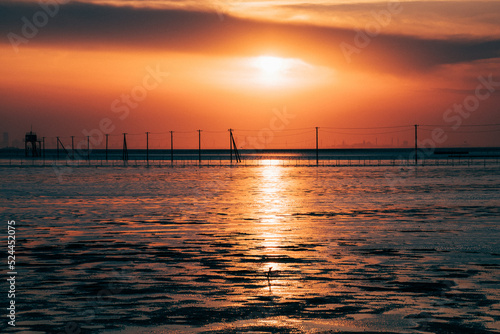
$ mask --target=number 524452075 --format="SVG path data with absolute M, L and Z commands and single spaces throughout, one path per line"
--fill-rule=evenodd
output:
M 8 260 L 8 265 L 10 270 L 14 270 L 15 266 L 15 232 L 16 234 L 15 227 L 15 221 L 13 220 L 9 220 L 8 223 L 8 232 L 7 230 L 8 236 L 8 255 L 9 253 Z

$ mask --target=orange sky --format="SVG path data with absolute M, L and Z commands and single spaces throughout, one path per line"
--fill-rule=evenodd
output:
M 195 130 L 203 128 L 205 148 L 226 147 L 226 129 L 254 130 L 253 135 L 269 127 L 278 110 L 293 115 L 285 125 L 274 133 L 274 142 L 267 147 L 313 147 L 310 134 L 299 129 L 324 128 L 321 145 L 328 147 L 370 141 L 386 146 L 412 139 L 411 131 L 387 134 L 382 131 L 366 131 L 362 134 L 327 128 L 380 127 L 419 124 L 451 126 L 448 140 L 440 145 L 499 146 L 498 132 L 457 134 L 472 130 L 461 125 L 500 123 L 500 1 L 422 1 L 381 2 L 375 1 L 320 1 L 313 4 L 297 1 L 87 1 L 67 3 L 46 0 L 44 6 L 36 2 L 0 1 L 0 87 L 1 115 L 0 132 L 9 132 L 11 140 L 20 139 L 31 126 L 42 136 L 53 137 L 83 136 L 85 130 L 99 129 L 102 119 L 109 120 L 108 132 L 113 136 L 123 133 L 168 132 L 188 132 L 183 140 L 186 148 L 196 146 Z M 470 112 L 448 111 L 448 108 L 470 102 Z M 240 142 L 244 139 L 244 130 L 236 134 Z

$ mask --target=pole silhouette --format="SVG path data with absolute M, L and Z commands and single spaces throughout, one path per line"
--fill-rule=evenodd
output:
M 231 163 L 232 161 L 232 151 L 234 150 L 235 159 L 236 163 L 241 162 L 241 158 L 239 153 L 237 147 L 234 137 L 232 133 L 232 129 L 230 129 L 230 138 L 232 150 L 231 151 Z
M 314 128 L 316 129 L 316 164 L 318 167 L 319 163 L 319 155 L 318 148 L 319 150 L 318 139 L 318 133 L 319 127 Z
M 230 163 L 232 166 L 232 150 L 233 146 L 232 135 L 232 130 L 230 127 L 229 131 L 230 135 L 229 142 L 230 140 Z
M 203 130 L 197 130 L 198 132 L 198 151 L 199 155 L 198 153 L 199 159 L 199 165 L 201 165 L 201 131 Z
M 126 138 L 127 133 L 123 133 L 123 146 L 122 155 L 123 161 L 128 161 L 128 152 Z
M 149 132 L 146 132 L 146 154 L 147 166 L 149 166 Z
M 171 164 L 173 165 L 174 158 L 173 157 L 173 131 L 170 131 L 171 143 L 170 142 L 171 146 Z
M 418 163 L 418 131 L 418 125 L 415 124 L 414 126 L 415 128 L 415 141 L 414 145 L 415 145 L 414 151 L 415 159 L 415 165 L 419 164 Z

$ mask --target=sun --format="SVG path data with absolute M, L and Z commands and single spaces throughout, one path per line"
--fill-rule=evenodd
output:
M 231 85 L 239 84 L 243 84 L 247 87 L 262 89 L 271 89 L 274 91 L 287 88 L 294 88 L 303 87 L 307 85 L 316 85 L 327 81 L 331 82 L 332 71 L 328 68 L 318 66 L 310 64 L 299 58 L 283 57 L 267 54 L 258 55 L 236 59 L 234 68 L 228 78 L 231 78 Z M 228 67 L 226 62 L 223 66 Z
M 261 82 L 266 84 L 273 85 L 277 84 L 283 81 L 286 77 L 291 65 L 290 60 L 278 57 L 272 56 L 261 56 L 254 58 L 253 64 L 255 68 L 258 72 L 257 74 Z
M 285 69 L 286 65 L 286 60 L 282 58 L 270 56 L 259 56 L 261 57 L 257 57 L 255 61 L 255 65 L 263 72 L 267 74 L 275 74 L 281 72 Z

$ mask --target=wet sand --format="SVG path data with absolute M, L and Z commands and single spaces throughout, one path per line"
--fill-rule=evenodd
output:
M 18 221 L 17 244 L 19 283 L 17 326 L 7 332 L 58 333 L 80 332 L 85 333 L 333 333 L 500 333 L 500 232 L 500 170 L 496 167 L 429 167 L 407 170 L 376 167 L 356 168 L 323 168 L 262 166 L 239 168 L 76 168 L 59 182 L 50 168 L 2 168 L 2 210 L 8 218 Z

